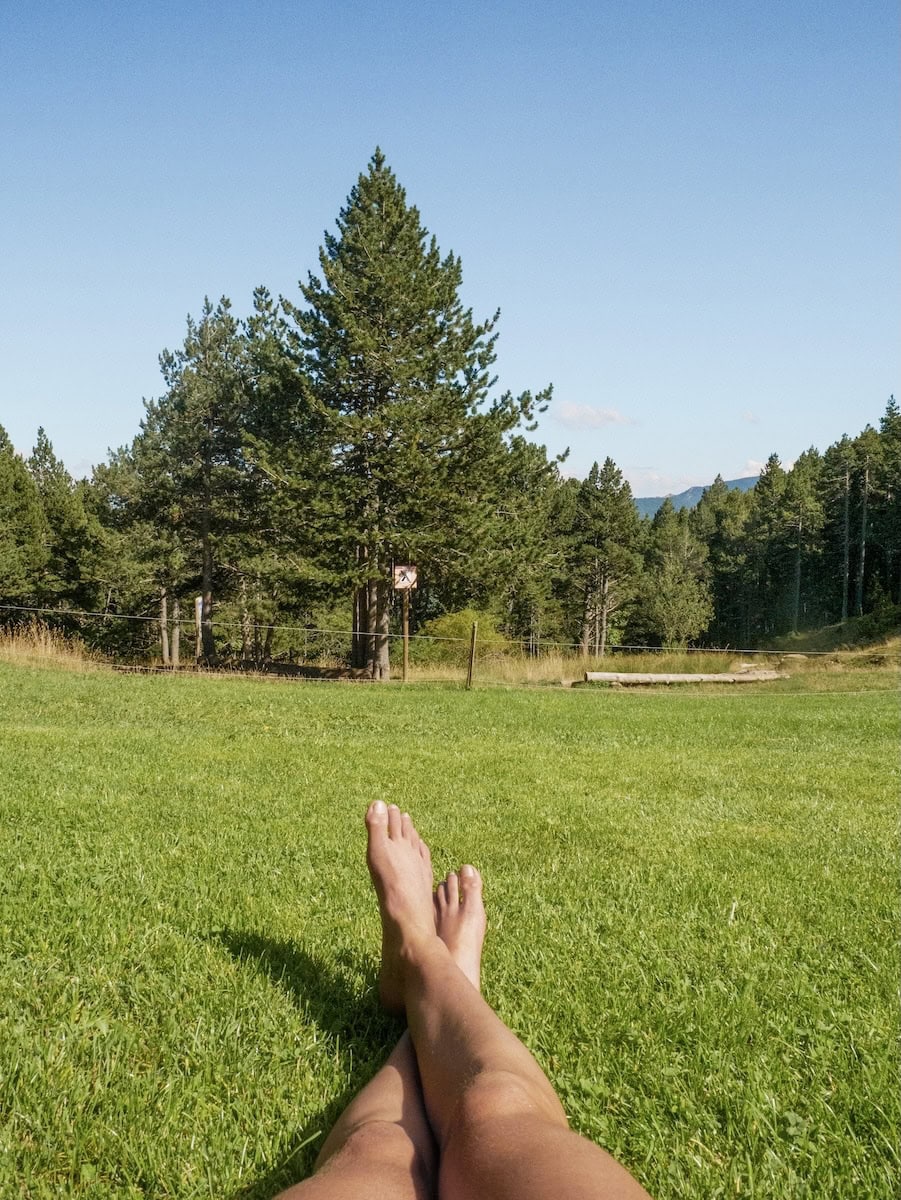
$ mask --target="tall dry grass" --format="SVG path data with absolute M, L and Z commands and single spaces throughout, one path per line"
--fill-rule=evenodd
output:
M 740 655 L 669 651 L 654 653 L 611 653 L 602 658 L 552 651 L 537 657 L 514 654 L 500 654 L 477 659 L 474 671 L 474 682 L 512 686 L 521 685 L 557 685 L 583 679 L 586 671 L 649 672 L 664 673 L 712 673 L 733 671 L 742 660 Z M 445 682 L 465 679 L 466 669 L 457 664 L 411 664 L 410 679 L 419 682 Z M 399 676 L 399 664 L 393 663 L 393 676 Z M 755 666 L 766 664 L 754 662 Z
M 43 621 L 34 620 L 27 624 L 0 629 L 0 660 L 20 665 L 49 665 L 70 670 L 80 671 L 98 668 L 103 661 L 97 653 L 89 649 L 79 637 L 65 634 L 52 628 Z

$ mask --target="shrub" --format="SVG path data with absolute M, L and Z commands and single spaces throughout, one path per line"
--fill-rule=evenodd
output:
M 497 628 L 498 618 L 492 613 L 471 608 L 465 608 L 454 612 L 450 612 L 425 623 L 411 640 L 410 651 L 412 661 L 418 664 L 436 664 L 465 665 L 469 657 L 472 625 L 478 623 L 477 644 L 477 657 L 480 661 L 508 654 L 516 646 Z

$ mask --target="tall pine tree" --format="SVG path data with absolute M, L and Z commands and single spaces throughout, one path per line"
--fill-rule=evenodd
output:
M 582 656 L 587 656 L 591 648 L 599 658 L 605 655 L 611 622 L 614 616 L 635 593 L 641 569 L 641 559 L 637 551 L 640 523 L 629 485 L 612 459 L 608 457 L 601 468 L 595 462 L 580 489 L 573 531 L 572 572 L 581 600 L 579 638 Z
M 443 258 L 378 149 L 339 213 L 336 235 L 327 233 L 319 256 L 321 278 L 311 274 L 302 289 L 307 309 L 284 305 L 300 330 L 310 388 L 328 424 L 336 505 L 334 525 L 343 540 L 348 580 L 353 585 L 356 661 L 373 679 L 387 679 L 392 562 L 411 562 L 432 575 L 464 569 L 490 541 L 485 525 L 496 518 L 503 487 L 502 461 L 508 450 L 505 436 L 528 420 L 549 395 L 491 398 L 496 316 L 478 323 L 460 301 L 461 263 L 452 253 Z
M 49 560 L 50 533 L 38 488 L 21 457 L 17 454 L 5 430 L 0 425 L 0 604 L 11 606 L 35 604 L 41 597 L 41 581 Z M 7 618 L 5 611 L 0 617 Z

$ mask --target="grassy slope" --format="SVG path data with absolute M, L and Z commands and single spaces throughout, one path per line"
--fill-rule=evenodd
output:
M 363 866 L 362 810 L 374 794 L 407 804 L 433 846 L 438 871 L 469 857 L 486 873 L 491 924 L 486 962 L 487 996 L 534 1050 L 560 1091 L 574 1124 L 623 1158 L 657 1196 L 895 1196 L 897 1179 L 897 884 L 898 702 L 896 693 L 705 695 L 387 688 L 60 673 L 0 667 L 0 1196 L 266 1196 L 305 1170 L 336 1111 L 375 1068 L 398 1031 L 374 1005 L 378 917 Z

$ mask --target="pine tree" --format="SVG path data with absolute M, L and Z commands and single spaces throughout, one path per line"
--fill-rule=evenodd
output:
M 879 565 L 867 551 L 872 548 L 873 534 L 873 509 L 877 509 L 881 499 L 879 488 L 882 472 L 884 443 L 878 432 L 868 424 L 853 442 L 856 461 L 856 487 L 858 504 L 854 529 L 856 536 L 856 574 L 854 594 L 854 612 L 858 617 L 864 614 L 869 591 L 870 580 L 878 577 Z
M 333 466 L 332 422 L 329 411 L 316 400 L 307 375 L 302 338 L 295 322 L 287 320 L 281 307 L 262 286 L 254 293 L 254 312 L 246 326 L 249 402 L 244 430 L 245 453 L 253 499 L 253 513 L 257 552 L 252 564 L 271 592 L 281 592 L 281 612 L 290 611 L 298 621 L 347 583 L 347 536 L 342 528 L 340 490 Z
M 818 494 L 819 481 L 823 468 L 823 461 L 817 450 L 813 447 L 799 456 L 788 475 L 784 500 L 792 547 L 792 574 L 790 612 L 790 628 L 792 633 L 797 633 L 802 623 L 806 625 L 816 606 L 814 586 L 819 555 L 819 543 L 823 520 L 823 513 Z
M 591 648 L 596 656 L 604 657 L 606 650 L 611 619 L 635 595 L 642 563 L 637 551 L 640 523 L 629 485 L 612 459 L 608 457 L 601 468 L 595 462 L 580 488 L 573 532 L 572 577 L 581 598 L 579 639 L 582 656 L 587 656 Z
M 710 585 L 714 614 L 707 633 L 714 645 L 747 645 L 750 635 L 748 620 L 746 528 L 751 508 L 751 494 L 736 488 L 730 489 L 720 474 L 706 491 L 688 519 L 693 533 L 706 546 L 710 575 Z
M 79 606 L 90 606 L 95 599 L 93 593 L 92 565 L 100 536 L 99 526 L 85 508 L 83 489 L 76 484 L 54 452 L 52 445 L 43 428 L 39 428 L 35 445 L 26 465 L 37 486 L 47 524 L 47 561 L 41 575 L 39 589 L 42 604 L 54 605 L 64 601 Z
M 651 521 L 648 556 L 634 628 L 644 634 L 651 633 L 666 646 L 684 646 L 704 633 L 713 617 L 713 608 L 707 577 L 706 547 L 692 533 L 687 509 L 677 512 L 667 497 Z
M 789 605 L 791 549 L 791 520 L 787 506 L 787 476 L 778 455 L 774 453 L 769 458 L 752 492 L 751 511 L 747 528 L 750 607 L 750 633 L 754 639 L 769 638 L 787 628 Z
M 819 484 L 819 499 L 823 512 L 821 575 L 819 589 L 822 618 L 827 624 L 839 621 L 846 622 L 850 613 L 853 495 L 856 461 L 852 440 L 846 435 L 825 450 Z
M 884 589 L 888 598 L 901 606 L 901 410 L 892 394 L 887 403 L 885 412 L 880 421 L 880 439 L 882 447 L 880 469 L 877 477 L 879 501 L 873 516 L 873 528 L 882 548 L 884 568 Z
M 303 311 L 283 301 L 286 313 L 296 321 L 313 398 L 327 421 L 336 507 L 334 528 L 342 540 L 347 579 L 355 588 L 354 623 L 358 661 L 373 679 L 388 679 L 391 562 L 413 562 L 425 573 L 439 578 L 476 562 L 502 495 L 505 436 L 527 421 L 550 394 L 513 396 L 508 393 L 490 401 L 497 315 L 478 324 L 460 301 L 461 263 L 452 253 L 443 258 L 378 149 L 339 213 L 336 235 L 327 233 L 319 256 L 321 279 L 312 274 L 301 290 L 308 307 Z
M 496 607 L 502 612 L 505 631 L 526 644 L 530 654 L 536 653 L 541 639 L 555 638 L 560 633 L 558 617 L 552 595 L 554 578 L 565 572 L 565 547 L 555 533 L 554 520 L 561 484 L 557 460 L 548 460 L 545 448 L 517 435 L 512 440 L 504 464 L 504 487 L 493 528 L 490 546 L 486 546 L 477 595 L 483 607 Z M 472 577 L 467 578 L 461 573 L 459 581 L 462 593 L 472 595 Z
M 144 427 L 145 488 L 157 491 L 163 503 L 160 512 L 184 545 L 185 537 L 193 539 L 200 556 L 202 658 L 209 663 L 217 659 L 213 626 L 213 597 L 217 574 L 225 561 L 239 556 L 238 544 L 247 527 L 244 519 L 252 500 L 249 491 L 243 432 L 247 395 L 244 337 L 225 296 L 215 306 L 206 298 L 199 322 L 189 317 L 184 345 L 175 352 L 163 351 L 159 360 L 168 391 L 160 402 L 148 404 Z
M 34 605 L 40 600 L 41 580 L 49 559 L 50 532 L 37 486 L 22 459 L 15 451 L 5 430 L 0 425 L 0 605 Z

